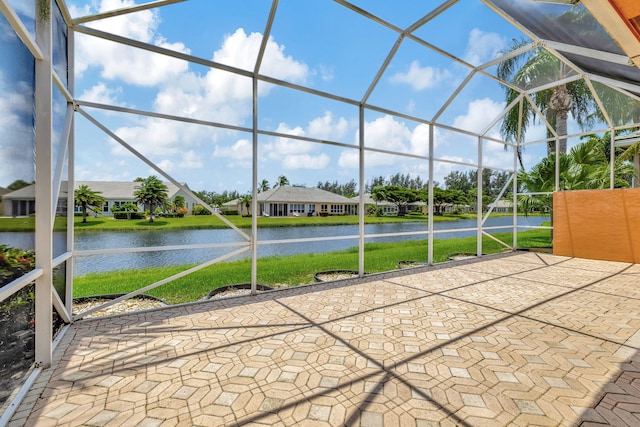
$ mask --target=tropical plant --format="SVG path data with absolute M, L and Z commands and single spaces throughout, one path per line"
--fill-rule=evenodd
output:
M 192 214 L 195 216 L 202 215 L 212 215 L 211 211 L 203 206 L 199 204 L 197 205 L 195 205 L 192 210 Z
M 139 210 L 138 205 L 132 202 L 126 202 L 118 205 L 114 205 L 111 210 L 115 219 L 143 219 L 144 215 L 138 212 Z
M 270 188 L 270 186 L 267 180 L 265 179 L 263 179 L 258 185 L 258 192 L 264 192 L 269 190 Z
M 246 194 L 239 199 L 240 204 L 246 208 L 247 214 L 248 215 L 250 214 L 250 210 L 252 201 L 252 197 L 250 194 Z
M 186 200 L 185 202 L 185 197 L 180 195 L 176 195 L 173 199 L 171 209 L 173 213 L 177 213 L 181 211 L 185 206 Z
M 155 176 L 149 176 L 149 177 L 141 181 L 139 186 L 136 186 L 134 193 L 134 197 L 137 203 L 147 205 L 149 213 L 149 221 L 151 224 L 154 220 L 154 206 L 158 205 L 162 206 L 168 197 L 168 190 L 166 185 Z
M 581 78 L 570 82 L 559 84 L 551 89 L 547 89 L 531 94 L 532 101 L 559 136 L 559 153 L 566 153 L 567 145 L 567 121 L 569 112 L 583 130 L 591 125 L 597 117 L 598 108 L 593 96 L 586 84 Z M 576 72 L 544 48 L 536 48 L 506 60 L 498 65 L 497 74 L 500 79 L 523 89 L 530 89 L 556 81 L 562 81 Z M 522 116 L 521 129 L 519 125 L 520 108 L 514 107 L 508 112 L 502 123 L 501 132 L 506 141 L 514 143 L 522 143 L 526 131 L 536 119 L 536 109 L 525 100 L 522 104 Z M 518 90 L 505 86 L 507 105 L 521 95 Z M 506 53 L 522 48 L 531 42 L 525 40 L 513 40 Z M 555 153 L 555 142 L 550 140 L 547 145 L 547 154 Z M 553 135 L 547 130 L 548 138 Z M 521 139 L 517 141 L 519 134 Z
M 82 223 L 87 223 L 87 209 L 93 209 L 102 207 L 105 203 L 105 197 L 101 196 L 101 192 L 94 191 L 86 185 L 80 185 L 79 188 L 74 191 L 74 195 L 75 205 L 82 207 Z
M 283 175 L 279 176 L 275 185 L 274 186 L 274 187 L 283 186 L 289 185 L 290 183 L 287 177 Z
M 9 185 L 7 187 L 8 190 L 15 191 L 28 186 L 31 185 L 31 184 L 21 179 L 18 179 L 13 182 Z

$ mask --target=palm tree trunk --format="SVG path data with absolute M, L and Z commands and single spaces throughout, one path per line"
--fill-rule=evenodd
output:
M 556 131 L 559 137 L 559 152 L 562 154 L 566 153 L 567 149 L 567 137 L 566 139 L 567 131 L 567 124 L 568 110 L 562 110 L 557 111 Z
M 573 103 L 573 98 L 569 93 L 565 84 L 555 87 L 549 102 L 549 107 L 556 111 L 556 132 L 559 138 L 559 153 L 566 153 L 567 145 L 567 117 Z M 555 145 L 548 143 L 548 154 L 555 151 Z

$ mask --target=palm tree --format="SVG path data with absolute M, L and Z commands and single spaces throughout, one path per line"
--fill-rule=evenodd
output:
M 284 186 L 289 185 L 290 182 L 289 181 L 287 177 L 283 175 L 279 176 L 275 185 L 273 186 L 275 187 L 280 186 Z
M 543 90 L 531 95 L 533 101 L 559 136 L 559 153 L 566 153 L 567 145 L 567 121 L 569 112 L 583 130 L 591 125 L 596 118 L 598 109 L 593 96 L 585 82 L 581 79 L 570 82 L 560 84 L 551 89 Z M 508 59 L 498 65 L 497 74 L 499 78 L 521 88 L 529 88 L 564 79 L 575 73 L 572 69 L 558 59 L 545 49 L 537 48 Z M 519 108 L 512 108 L 504 118 L 501 129 L 502 136 L 509 142 L 521 143 L 526 130 L 536 118 L 536 111 L 527 101 L 522 104 L 521 140 L 517 142 L 518 134 Z M 521 92 L 506 86 L 506 101 L 508 105 L 519 96 Z M 509 52 L 523 47 L 530 43 L 525 40 L 513 40 Z M 555 153 L 555 143 L 550 141 L 547 145 L 547 154 Z
M 247 215 L 249 215 L 252 201 L 252 196 L 249 194 L 247 194 L 243 196 L 239 199 L 241 206 L 245 206 L 247 211 Z
M 174 213 L 178 212 L 180 209 L 185 208 L 185 200 L 184 196 L 178 195 L 176 195 L 173 200 L 171 204 L 171 208 Z
M 258 185 L 258 192 L 264 192 L 269 190 L 270 188 L 270 186 L 267 180 L 265 179 L 263 179 Z
M 102 193 L 91 190 L 87 185 L 82 185 L 74 191 L 74 195 L 75 205 L 82 207 L 82 223 L 87 223 L 87 209 L 91 207 L 91 208 L 95 208 L 102 207 L 105 203 L 105 198 L 99 194 Z
M 153 214 L 155 205 L 164 205 L 164 203 L 168 198 L 167 186 L 155 176 L 151 176 L 142 180 L 140 185 L 135 188 L 134 195 L 136 202 L 144 205 L 148 205 L 150 214 L 149 218 L 149 222 L 152 223 L 154 219 Z

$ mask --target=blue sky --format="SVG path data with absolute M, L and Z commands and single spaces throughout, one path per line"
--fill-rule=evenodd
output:
M 252 122 L 251 79 L 124 46 L 81 34 L 76 34 L 76 97 L 82 100 L 189 117 L 249 128 Z M 280 0 L 260 74 L 361 102 L 380 67 L 399 35 L 333 1 Z M 260 45 L 271 5 L 268 1 L 191 1 L 94 22 L 88 25 L 108 32 L 251 71 Z M 236 190 L 243 193 L 251 189 L 251 134 L 95 109 L 85 110 L 177 180 L 187 182 L 193 190 Z M 368 99 L 369 104 L 430 120 L 471 70 L 412 40 L 405 39 Z M 258 126 L 263 130 L 336 142 L 356 147 L 358 139 L 358 107 L 337 101 L 259 82 Z M 293 184 L 314 186 L 320 181 L 358 182 L 358 151 L 352 148 L 272 136 L 260 135 L 258 177 L 272 183 L 282 174 Z M 477 0 L 464 0 L 416 31 L 415 35 L 475 66 L 495 58 L 512 38 L 522 37 L 521 33 Z M 156 173 L 80 115 L 76 114 L 76 180 L 128 180 Z M 483 130 L 504 107 L 502 88 L 487 77 L 476 76 L 437 121 L 474 132 Z M 391 115 L 370 110 L 365 112 L 365 144 L 369 147 L 418 155 L 428 154 L 428 126 Z M 402 29 L 428 13 L 437 2 L 399 2 L 361 0 L 353 3 Z M 402 173 L 429 178 L 427 161 L 384 153 L 368 153 L 365 158 L 365 179 Z M 476 139 L 439 128 L 435 133 L 436 158 L 475 163 L 477 156 Z M 134 5 L 130 0 L 68 1 L 73 17 Z M 499 144 L 485 143 L 483 161 L 488 166 L 512 167 L 514 157 Z M 440 182 L 449 171 L 469 169 L 445 162 L 436 162 L 435 179 Z M 531 165 L 543 156 L 543 147 L 527 149 L 525 160 Z M 531 129 L 531 138 L 545 134 L 541 127 Z

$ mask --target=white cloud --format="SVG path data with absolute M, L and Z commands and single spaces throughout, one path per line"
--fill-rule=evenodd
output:
M 370 122 L 366 122 L 364 127 L 365 144 L 367 147 L 425 156 L 428 152 L 429 136 L 428 125 L 421 124 L 412 130 L 407 127 L 405 123 L 397 121 L 391 115 L 387 115 Z M 383 153 L 365 152 L 365 164 L 367 168 L 395 164 L 401 161 L 401 157 Z M 357 150 L 343 150 L 338 161 L 339 166 L 349 168 L 357 168 L 359 163 L 359 155 Z M 356 141 L 360 138 L 356 132 Z
M 182 154 L 182 158 L 180 164 L 179 164 L 181 168 L 197 169 L 201 169 L 204 165 L 201 157 L 193 150 L 189 150 Z
M 86 90 L 79 96 L 79 99 L 89 102 L 100 103 L 110 105 L 118 105 L 123 106 L 124 104 L 119 103 L 117 99 L 118 94 L 122 93 L 122 88 L 118 88 L 114 89 L 108 87 L 103 83 L 101 82 Z
M 289 155 L 284 158 L 282 162 L 282 167 L 285 169 L 323 169 L 327 167 L 330 162 L 330 157 L 327 155 L 322 153 L 318 155 L 303 154 Z
M 205 75 L 190 71 L 186 66 L 172 68 L 155 60 L 146 67 L 165 69 L 160 79 L 146 71 L 130 75 L 129 71 L 119 77 L 127 83 L 134 84 L 153 85 L 158 88 L 153 105 L 155 111 L 240 126 L 251 115 L 252 97 L 252 84 L 249 78 L 211 68 Z M 202 168 L 201 148 L 207 144 L 217 144 L 227 131 L 155 118 L 140 118 L 135 126 L 122 126 L 114 132 L 126 142 L 152 160 L 157 161 L 168 156 L 181 159 L 175 163 L 185 167 Z M 237 67 L 252 69 L 263 37 L 258 33 L 247 34 L 240 28 L 226 37 L 221 47 L 212 54 L 213 60 Z M 309 74 L 308 66 L 284 54 L 284 47 L 270 37 L 261 71 L 281 79 L 303 83 Z M 149 11 L 121 16 L 109 30 L 148 42 L 166 43 L 157 31 L 160 20 L 158 15 Z M 88 64 L 101 68 L 103 77 L 116 77 L 114 70 L 123 68 L 130 70 L 147 61 L 148 52 L 131 51 L 127 53 L 110 51 L 101 53 L 102 46 L 92 44 Z M 249 142 L 242 139 L 229 148 L 222 145 L 209 146 L 214 157 L 229 157 L 235 166 L 250 167 L 251 148 L 243 145 Z M 113 89 L 108 84 L 98 83 L 83 93 L 83 99 L 114 104 L 121 89 Z M 108 10 L 132 4 L 130 0 L 102 0 L 99 10 Z M 112 153 L 123 156 L 128 151 L 112 141 Z M 336 123 L 330 123 L 335 133 L 339 133 L 344 121 L 341 117 Z M 260 96 L 267 95 L 272 86 L 260 85 Z
M 348 121 L 343 116 L 334 121 L 333 113 L 327 110 L 324 115 L 324 116 L 313 119 L 308 126 L 308 135 L 314 138 L 326 140 L 339 140 L 347 134 L 349 127 Z
M 135 177 L 130 173 L 130 169 L 120 164 L 115 165 L 111 162 L 96 161 L 92 163 L 78 164 L 75 167 L 75 179 L 79 181 L 132 181 Z M 158 174 L 154 170 L 152 174 Z
M 437 86 L 445 80 L 451 77 L 451 75 L 449 71 L 428 66 L 424 67 L 421 67 L 419 61 L 414 60 L 406 73 L 397 73 L 390 78 L 391 83 L 408 84 L 415 90 L 422 90 L 431 88 Z
M 466 52 L 463 58 L 472 65 L 480 65 L 499 56 L 501 51 L 505 49 L 506 43 L 504 38 L 497 33 L 485 32 L 477 28 L 475 28 L 470 31 Z
M 483 166 L 488 167 L 495 167 L 509 169 L 513 168 L 514 162 L 514 149 L 508 146 L 505 151 L 505 145 L 492 141 L 486 141 L 483 145 Z
M 423 124 L 419 124 L 413 131 L 410 140 L 411 145 L 410 152 L 416 155 L 427 156 L 429 151 L 429 125 Z M 434 133 L 434 143 L 436 141 Z
M 242 28 L 238 28 L 234 33 L 226 37 L 221 49 L 215 52 L 213 57 L 213 61 L 248 70 L 253 70 L 262 41 L 263 35 L 255 32 L 247 35 Z M 307 65 L 294 59 L 291 55 L 287 56 L 284 52 L 286 46 L 280 45 L 274 41 L 273 37 L 269 37 L 260 70 L 261 74 L 272 76 L 291 81 L 301 83 L 305 81 L 309 74 L 309 69 Z
M 262 156 L 279 162 L 282 168 L 287 169 L 323 169 L 327 167 L 331 160 L 330 156 L 320 152 L 324 146 L 314 142 L 284 137 L 277 137 L 271 142 L 261 145 Z M 332 112 L 328 111 L 323 116 L 315 118 L 308 123 L 306 130 L 300 126 L 291 127 L 284 123 L 279 124 L 275 132 L 295 136 L 308 136 L 313 138 L 334 140 L 344 138 L 349 130 L 349 122 L 343 117 L 335 118 Z
M 170 173 L 172 172 L 174 168 L 174 164 L 171 160 L 167 159 L 163 159 L 155 164 L 162 170 L 166 173 Z M 155 170 L 153 172 L 157 173 Z
M 237 141 L 237 142 L 230 146 L 222 146 L 218 145 L 214 148 L 213 157 L 225 157 L 230 158 L 236 160 L 250 160 L 252 157 L 252 144 L 249 140 L 245 139 L 241 139 Z
M 365 143 L 367 147 L 377 148 L 394 151 L 407 152 L 407 143 L 411 137 L 411 132 L 405 124 L 397 121 L 391 115 L 386 115 L 371 122 L 366 122 L 364 127 Z
M 320 64 L 319 69 L 320 67 L 320 75 L 322 80 L 325 81 L 332 81 L 334 78 L 334 71 L 333 67 Z
M 484 98 L 482 99 L 476 99 L 469 103 L 467 111 L 464 115 L 457 116 L 454 120 L 453 126 L 456 128 L 477 133 L 484 131 L 486 127 L 502 113 L 505 107 L 505 102 L 496 102 L 489 98 Z M 498 135 L 492 135 L 498 137 Z
M 79 33 L 75 36 L 77 44 L 75 70 L 77 75 L 81 76 L 89 67 L 100 67 L 102 77 L 109 80 L 119 79 L 127 83 L 143 86 L 154 86 L 160 83 L 172 81 L 188 69 L 188 63 L 171 57 L 156 54 L 145 50 L 138 49 Z M 184 53 L 190 53 L 183 43 L 170 43 L 156 31 L 160 21 L 157 11 L 146 10 L 135 13 L 127 14 L 89 23 L 87 26 L 165 48 Z M 102 0 L 96 12 L 101 12 L 135 5 L 133 0 Z

